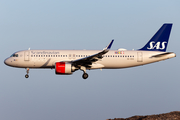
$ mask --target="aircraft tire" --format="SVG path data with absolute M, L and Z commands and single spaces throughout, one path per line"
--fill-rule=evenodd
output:
M 30 76 L 27 74 L 26 73 L 25 78 L 28 78 Z
M 82 79 L 87 79 L 88 78 L 88 74 L 86 73 L 84 73 L 82 77 L 84 78 Z

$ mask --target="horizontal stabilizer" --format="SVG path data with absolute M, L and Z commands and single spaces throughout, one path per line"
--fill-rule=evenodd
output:
M 176 57 L 176 54 L 172 52 L 168 52 L 164 53 L 151 56 L 150 58 L 155 58 L 164 57 L 169 55 L 173 55 L 171 56 Z

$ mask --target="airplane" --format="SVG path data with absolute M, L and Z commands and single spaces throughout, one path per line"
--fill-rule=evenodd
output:
M 6 59 L 4 61 L 5 64 L 12 67 L 25 68 L 27 73 L 24 78 L 29 78 L 29 69 L 34 68 L 43 68 L 41 69 L 48 68 L 55 69 L 55 73 L 58 75 L 70 75 L 74 72 L 78 70 L 84 71 L 83 72 L 83 76 L 82 74 L 83 79 L 87 79 L 88 77 L 86 70 L 97 69 L 118 69 L 132 67 L 139 66 L 160 61 L 175 57 L 176 57 L 176 54 L 172 52 L 166 52 L 167 47 L 172 26 L 172 23 L 166 23 L 161 26 L 161 27 L 155 34 L 148 42 L 145 46 L 140 49 L 134 50 L 119 49 L 117 50 L 110 50 L 111 47 L 114 41 L 113 39 L 103 50 L 29 50 L 31 49 L 16 52 Z

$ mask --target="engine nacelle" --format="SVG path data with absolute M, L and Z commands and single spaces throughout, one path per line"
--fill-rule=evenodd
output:
M 72 64 L 63 62 L 56 62 L 55 65 L 55 73 L 58 74 L 72 74 Z

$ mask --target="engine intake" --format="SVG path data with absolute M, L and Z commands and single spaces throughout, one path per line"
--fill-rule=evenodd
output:
M 72 74 L 72 64 L 63 62 L 56 62 L 55 65 L 55 73 L 58 74 Z

